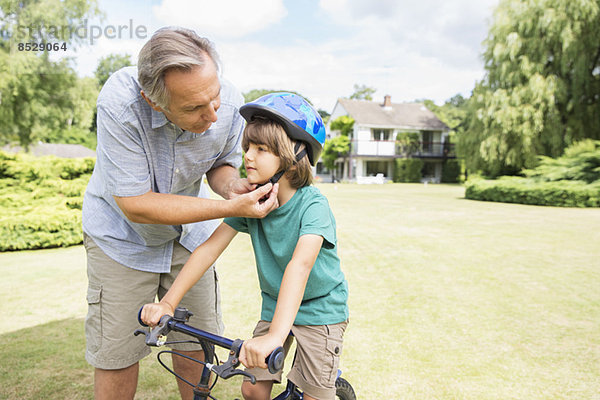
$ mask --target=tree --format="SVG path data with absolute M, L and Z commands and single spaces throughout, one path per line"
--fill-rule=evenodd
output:
M 371 101 L 373 100 L 372 96 L 376 91 L 376 89 L 371 87 L 367 87 L 366 85 L 362 85 L 354 84 L 354 92 L 350 97 L 350 99 L 361 100 L 367 100 Z
M 96 135 L 96 101 L 99 91 L 96 79 L 91 77 L 77 78 L 75 83 L 69 90 L 69 95 L 73 108 L 69 110 L 69 114 L 65 114 L 68 118 L 66 127 L 53 131 L 43 139 L 50 143 L 81 144 L 91 149 L 95 149 L 97 144 Z
M 29 54 L 16 54 L 9 60 L 4 62 L 10 66 L 9 72 L 4 72 L 2 78 L 2 102 L 0 106 L 0 130 L 2 142 L 7 143 L 16 141 L 27 147 L 31 142 L 44 139 L 52 132 L 66 126 L 73 107 L 69 91 L 76 81 L 76 76 L 65 61 L 50 63 L 47 59 Z
M 100 88 L 103 86 L 110 76 L 113 73 L 124 67 L 133 65 L 129 54 L 111 54 L 101 58 L 95 71 L 95 76 L 98 82 Z
M 559 0 L 502 0 L 495 11 L 493 22 L 484 45 L 484 57 L 486 76 L 476 86 L 469 102 L 466 125 L 468 130 L 459 137 L 458 151 L 465 159 L 469 170 L 480 170 L 489 175 L 513 174 L 524 168 L 532 168 L 538 163 L 538 154 L 553 157 L 560 156 L 566 147 L 583 138 L 600 139 L 600 42 L 600 2 L 596 0 L 582 0 L 574 2 Z
M 332 177 L 334 173 L 335 167 L 335 161 L 340 157 L 344 157 L 349 153 L 350 147 L 350 141 L 348 137 L 344 135 L 341 135 L 329 140 L 325 142 L 321 158 L 325 167 L 331 171 Z
M 331 171 L 332 178 L 334 177 L 335 161 L 340 157 L 346 158 L 350 151 L 351 139 L 355 121 L 352 117 L 344 115 L 339 117 L 332 121 L 329 127 L 330 131 L 338 131 L 342 134 L 325 142 L 322 156 L 321 157 L 326 168 Z
M 423 100 L 423 102 L 427 108 L 431 111 L 445 124 L 453 131 L 457 131 L 461 129 L 466 118 L 468 100 L 461 95 L 457 94 L 445 102 L 443 106 L 437 106 L 432 100 Z
M 337 118 L 331 122 L 330 126 L 330 130 L 336 131 L 340 131 L 343 136 L 351 137 L 352 135 L 354 125 L 355 121 L 352 117 L 343 115 Z
M 50 51 L 46 48 L 37 52 L 29 51 L 19 51 L 19 43 L 28 42 L 64 43 L 69 48 L 75 47 L 85 39 L 73 33 L 86 19 L 99 14 L 95 0 L 42 0 L 14 1 L 2 0 L 0 4 L 1 23 L 0 54 L 0 143 L 18 142 L 26 147 L 34 141 L 47 139 L 59 132 L 65 130 L 86 119 L 82 110 L 77 108 L 83 104 L 87 107 L 88 100 L 81 101 L 81 96 L 93 96 L 93 91 L 76 92 L 72 89 L 80 84 L 68 58 L 53 62 L 50 58 Z

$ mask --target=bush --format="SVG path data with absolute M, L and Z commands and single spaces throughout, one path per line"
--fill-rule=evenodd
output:
M 600 141 L 596 141 L 587 139 L 576 143 L 567 148 L 564 155 L 556 159 L 548 157 L 540 157 L 540 164 L 537 168 L 523 171 L 524 175 L 537 180 L 546 181 L 577 180 L 589 183 L 600 180 Z
M 0 152 L 0 251 L 33 249 L 68 246 L 82 243 L 81 212 L 83 195 L 95 163 L 94 158 L 70 159 L 63 159 L 51 156 L 37 158 L 32 156 L 20 154 L 14 155 Z
M 81 214 L 80 210 L 69 210 L 71 211 L 55 212 L 51 214 L 43 212 L 33 212 L 26 215 L 17 215 L 7 218 L 0 219 L 0 251 L 34 249 L 58 247 L 65 247 L 82 243 Z
M 465 197 L 469 199 L 477 200 L 536 205 L 570 207 L 600 207 L 600 182 L 591 184 L 581 181 L 559 181 L 547 182 L 517 177 L 504 177 L 498 180 L 472 180 L 467 182 Z
M 441 182 L 446 183 L 457 183 L 460 181 L 461 169 L 461 165 L 459 160 L 452 159 L 445 161 L 442 167 L 442 173 Z
M 539 166 L 534 169 L 526 169 L 522 171 L 526 178 L 516 177 L 503 177 L 495 181 L 473 180 L 466 183 L 466 198 L 480 200 L 539 205 L 570 207 L 600 207 L 600 141 L 587 139 L 576 143 L 567 148 L 564 155 L 556 159 L 541 156 Z
M 394 182 L 401 182 L 405 183 L 410 182 L 420 182 L 422 176 L 421 171 L 424 164 L 422 160 L 418 159 L 410 158 L 404 159 L 396 159 L 396 165 L 394 177 Z

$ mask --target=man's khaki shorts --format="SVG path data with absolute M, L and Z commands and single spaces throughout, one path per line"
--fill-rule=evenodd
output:
M 294 337 L 297 345 L 295 361 L 287 377 L 308 395 L 321 400 L 335 399 L 335 383 L 343 346 L 343 337 L 348 321 L 331 325 L 304 326 L 300 325 L 293 325 L 291 330 L 294 336 L 285 341 L 284 347 L 287 354 Z M 282 372 L 271 374 L 267 369 L 257 368 L 246 369 L 256 377 L 257 381 L 270 381 L 281 382 Z M 257 324 L 252 337 L 263 336 L 268 333 L 271 322 L 261 321 Z
M 154 302 L 156 297 L 162 298 L 189 257 L 191 253 L 176 241 L 174 245 L 171 272 L 162 274 L 140 271 L 121 265 L 107 256 L 88 236 L 84 234 L 84 244 L 87 254 L 88 290 L 87 294 L 88 312 L 85 322 L 86 346 L 86 359 L 92 366 L 102 369 L 120 369 L 133 365 L 151 352 L 150 348 L 144 344 L 144 335 L 134 336 L 133 332 L 141 327 L 137 320 L 138 311 L 146 303 Z M 222 334 L 223 330 L 217 274 L 213 265 L 195 286 L 183 297 L 180 306 L 188 308 L 194 315 L 189 321 L 192 326 L 217 334 Z M 180 351 L 202 350 L 197 344 L 178 344 L 170 347 Z M 171 332 L 168 336 L 168 340 L 185 340 L 190 338 L 179 333 Z

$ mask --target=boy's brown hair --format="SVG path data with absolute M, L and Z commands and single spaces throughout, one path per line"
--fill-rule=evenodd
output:
M 264 118 L 256 117 L 250 122 L 248 122 L 244 130 L 242 142 L 242 147 L 245 152 L 248 150 L 250 143 L 266 146 L 270 152 L 280 158 L 280 168 L 278 172 L 284 170 L 286 171 L 285 176 L 288 180 L 292 188 L 297 189 L 312 184 L 313 178 L 311 165 L 307 156 L 302 157 L 300 161 L 296 161 L 296 155 L 306 148 L 306 144 L 302 142 L 297 142 L 291 139 L 284 130 L 283 126 L 274 121 Z M 296 143 L 301 143 L 298 151 L 294 152 Z

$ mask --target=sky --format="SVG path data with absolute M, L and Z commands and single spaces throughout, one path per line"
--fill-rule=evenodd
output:
M 113 53 L 130 55 L 135 60 L 140 49 L 154 31 L 164 26 L 177 25 L 190 28 L 213 41 L 221 58 L 224 76 L 244 92 L 255 89 L 290 90 L 304 95 L 318 108 L 331 113 L 338 98 L 351 96 L 355 84 L 376 88 L 373 100 L 382 102 L 385 95 L 390 95 L 394 103 L 430 99 L 440 104 L 458 93 L 468 97 L 478 80 L 484 77 L 482 48 L 497 0 L 212 0 L 98 0 L 99 7 L 105 15 L 104 19 L 87 21 L 89 33 L 84 45 L 67 54 L 73 58 L 80 76 L 92 76 L 100 57 Z M 91 34 L 93 24 L 97 33 L 94 39 Z

